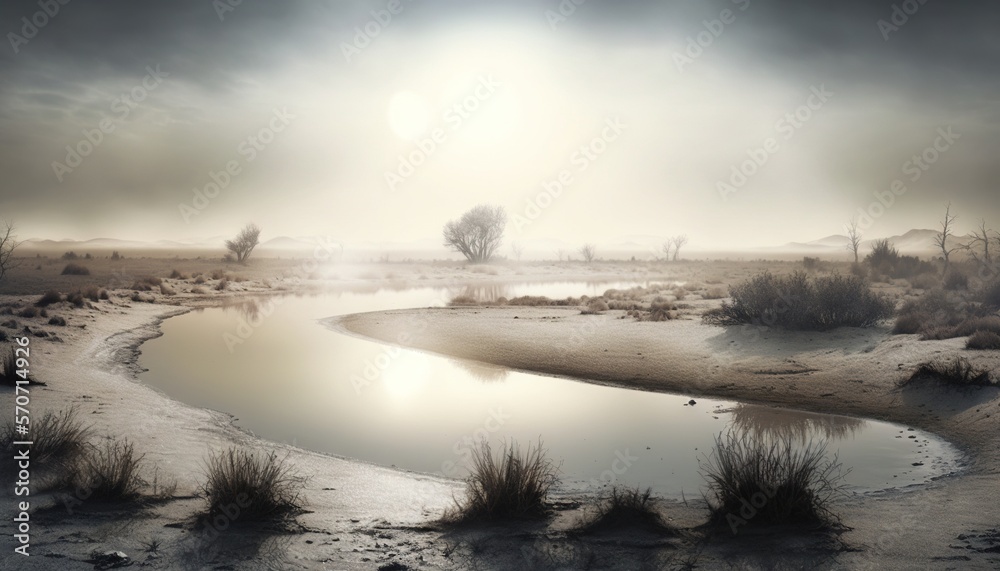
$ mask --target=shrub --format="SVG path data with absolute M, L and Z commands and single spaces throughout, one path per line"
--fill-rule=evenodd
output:
M 85 298 L 95 302 L 99 301 L 101 298 L 101 292 L 102 290 L 95 286 L 88 286 L 80 292 L 83 298 Z
M 580 526 L 581 531 L 592 532 L 608 529 L 617 530 L 634 526 L 649 528 L 658 531 L 671 531 L 669 526 L 665 522 L 657 509 L 656 500 L 652 497 L 650 488 L 643 491 L 637 488 L 621 488 L 616 486 L 612 488 L 608 495 L 600 499 L 596 511 L 590 518 L 583 521 Z
M 724 299 L 728 296 L 728 292 L 724 288 L 718 287 L 714 287 L 706 290 L 702 297 L 707 300 Z
M 54 316 L 49 319 L 48 324 L 55 326 L 66 326 L 66 320 L 62 317 L 58 316 Z
M 174 279 L 186 279 L 183 274 L 176 269 L 173 269 L 169 275 L 169 278 Z
M 23 318 L 33 318 L 37 316 L 39 312 L 37 308 L 33 306 L 29 306 L 20 310 L 17 315 Z
M 63 275 L 90 275 L 89 269 L 84 266 L 78 264 L 72 263 L 68 263 L 64 268 L 61 273 Z
M 70 293 L 66 295 L 66 301 L 70 303 L 76 307 L 83 307 L 85 303 L 83 295 L 80 291 Z
M 968 283 L 969 279 L 967 275 L 958 270 L 953 269 L 949 271 L 944 280 L 944 288 L 951 291 L 968 289 Z
M 210 455 L 207 462 L 206 479 L 204 490 L 208 500 L 208 513 L 212 515 L 220 513 L 234 505 L 240 505 L 240 518 L 257 519 L 285 515 L 300 508 L 300 491 L 304 482 L 284 460 L 279 460 L 274 452 L 263 454 L 231 448 L 221 453 Z
M 219 281 L 215 287 L 215 289 L 219 291 L 223 291 L 227 289 L 229 284 L 228 280 L 224 278 Z
M 3 342 L 8 341 L 9 338 L 7 333 L 5 331 L 1 330 L 0 331 L 0 342 Z
M 453 298 L 449 301 L 449 306 L 459 306 L 478 305 L 478 301 L 474 297 L 467 295 L 460 295 Z
M 33 443 L 31 449 L 32 460 L 36 460 L 46 468 L 70 465 L 84 449 L 89 429 L 78 420 L 75 407 L 57 412 L 47 411 L 31 420 L 31 439 Z M 22 439 L 16 432 L 14 423 L 8 420 L 0 431 L 0 447 L 6 452 L 13 451 L 13 442 Z
M 840 462 L 825 460 L 825 444 L 817 445 L 811 442 L 803 449 L 795 449 L 792 436 L 770 437 L 765 435 L 730 431 L 724 435 L 717 435 L 713 455 L 701 465 L 702 476 L 707 480 L 710 495 L 709 502 L 713 522 L 717 524 L 727 523 L 736 533 L 741 525 L 810 524 L 828 525 L 835 519 L 828 504 L 841 489 L 840 482 L 843 476 Z M 744 519 L 738 516 L 746 513 L 745 502 L 750 502 L 757 512 L 751 519 Z
M 604 300 L 600 298 L 589 299 L 583 313 L 586 314 L 598 314 L 610 310 L 608 303 Z
M 941 284 L 941 281 L 936 274 L 924 273 L 925 274 L 920 274 L 908 280 L 912 287 L 924 290 L 931 290 Z
M 211 274 L 211 279 L 216 280 L 221 279 L 225 277 L 225 272 L 222 270 L 216 269 L 218 270 L 213 270 Z
M 160 285 L 160 294 L 170 296 L 176 295 L 176 291 L 167 284 L 164 283 Z
M 144 455 L 135 456 L 133 445 L 124 437 L 120 440 L 112 438 L 107 440 L 103 446 L 90 446 L 83 455 L 77 466 L 72 483 L 75 488 L 91 491 L 89 498 L 101 500 L 127 500 L 136 498 L 145 484 L 140 475 L 140 469 Z
M 983 304 L 992 308 L 1000 308 L 1000 278 L 985 286 L 980 295 L 980 298 Z
M 195 285 L 196 284 L 203 284 L 207 281 L 204 275 L 199 274 L 194 280 Z
M 1000 350 L 1000 335 L 990 331 L 977 331 L 968 339 L 966 347 L 971 350 Z
M 136 291 L 152 291 L 154 287 L 159 287 L 162 283 L 162 279 L 154 276 L 142 276 L 134 282 L 131 288 Z
M 921 333 L 925 328 L 932 318 L 929 314 L 922 313 L 909 313 L 898 316 L 894 324 L 893 331 L 894 334 L 914 334 Z
M 844 326 L 857 327 L 870 327 L 893 315 L 894 303 L 885 297 L 872 292 L 865 281 L 854 276 L 837 275 L 817 278 L 812 281 L 801 271 L 786 277 L 776 277 L 766 271 L 731 289 L 732 302 L 723 302 L 721 308 L 707 312 L 704 316 L 705 322 L 720 325 L 761 324 L 795 330 L 826 330 Z
M 36 307 L 46 307 L 52 304 L 62 302 L 62 296 L 58 291 L 51 290 L 42 295 L 42 296 L 35 304 Z
M 989 371 L 976 367 L 963 357 L 957 357 L 950 360 L 937 360 L 923 364 L 908 378 L 900 384 L 906 385 L 919 380 L 933 380 L 948 385 L 964 387 L 973 386 L 989 386 L 993 384 Z
M 69 252 L 65 252 L 62 256 L 62 259 L 67 260 L 74 260 L 78 258 L 78 255 L 73 251 L 67 251 Z
M 210 291 L 203 287 L 199 286 L 196 286 L 192 288 L 191 293 L 196 294 L 205 294 L 210 293 L 208 292 Z
M 803 266 L 805 270 L 810 271 L 814 271 L 819 268 L 820 264 L 820 259 L 817 257 L 809 257 L 807 256 L 803 258 Z
M 996 316 L 988 316 L 986 317 L 970 317 L 955 327 L 952 337 L 966 337 L 972 335 L 977 332 L 988 332 L 1000 334 L 1000 317 Z
M 455 511 L 445 515 L 445 520 L 455 522 L 488 521 L 542 517 L 548 514 L 546 501 L 550 488 L 558 481 L 554 466 L 545 456 L 541 443 L 522 454 L 517 443 L 504 444 L 498 455 L 494 455 L 489 442 L 483 442 L 481 446 L 472 448 L 472 469 L 467 481 L 466 497 L 463 503 L 456 503 Z
M 115 251 L 112 252 L 110 259 L 114 261 L 115 261 L 119 260 L 123 258 L 116 249 Z

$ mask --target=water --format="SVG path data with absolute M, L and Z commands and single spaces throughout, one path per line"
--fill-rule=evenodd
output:
M 629 390 L 519 372 L 392 347 L 337 331 L 325 324 L 323 318 L 348 313 L 437 305 L 469 290 L 432 287 L 283 297 L 196 311 L 164 321 L 162 337 L 144 343 L 139 364 L 148 369 L 139 379 L 180 401 L 234 414 L 240 425 L 268 439 L 402 469 L 462 477 L 472 448 L 485 438 L 495 444 L 511 438 L 525 445 L 542 439 L 569 489 L 586 489 L 613 483 L 648 486 L 664 497 L 697 496 L 703 485 L 698 463 L 711 453 L 714 436 L 730 428 L 791 435 L 799 441 L 824 440 L 849 472 L 845 482 L 854 491 L 869 491 L 920 483 L 956 468 L 959 453 L 949 444 L 927 433 L 876 421 L 792 411 L 698 398 L 695 406 L 685 406 L 691 397 Z M 637 284 L 518 284 L 479 291 L 481 297 L 596 295 L 611 287 L 626 288 Z

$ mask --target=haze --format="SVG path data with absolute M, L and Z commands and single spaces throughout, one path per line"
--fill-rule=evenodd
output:
M 947 201 L 953 201 L 961 234 L 981 218 L 1000 220 L 994 187 L 998 176 L 1000 45 L 990 27 L 997 7 L 986 3 L 906 2 L 909 15 L 887 4 L 855 1 L 821 4 L 752 0 L 703 2 L 456 2 L 244 2 L 236 6 L 207 2 L 66 4 L 32 35 L 24 20 L 41 10 L 35 1 L 7 1 L 0 9 L 6 41 L 0 60 L 0 218 L 15 220 L 21 238 L 176 240 L 231 234 L 251 219 L 265 229 L 264 237 L 322 235 L 349 241 L 439 240 L 442 224 L 481 202 L 503 205 L 511 217 L 508 240 L 610 241 L 622 236 L 688 234 L 693 248 L 731 248 L 809 240 L 835 233 L 899 179 L 907 186 L 871 222 L 867 234 L 885 236 L 935 226 Z M 751 157 L 767 157 L 742 186 L 733 186 L 732 170 Z M 212 194 L 213 181 L 224 188 L 211 200 L 195 202 L 195 189 Z M 74 166 L 67 147 L 86 151 L 88 138 L 93 149 Z M 562 190 L 539 200 L 539 193 L 563 176 Z M 424 159 L 411 170 L 400 166 L 400 156 Z

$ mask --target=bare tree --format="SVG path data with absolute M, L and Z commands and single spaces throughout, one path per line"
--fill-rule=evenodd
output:
M 946 212 L 944 218 L 941 222 L 942 229 L 935 238 L 934 243 L 941 249 L 944 260 L 944 273 L 947 273 L 950 265 L 950 255 L 955 251 L 959 249 L 959 247 L 948 248 L 948 239 L 954 236 L 953 224 L 957 216 L 951 215 L 950 210 L 951 202 L 946 205 Z
M 562 249 L 557 249 L 556 252 L 558 260 L 558 261 L 562 262 L 566 257 L 567 259 L 567 254 L 566 250 Z
M 472 263 L 481 263 L 488 262 L 502 243 L 503 234 L 507 219 L 506 211 L 500 206 L 478 205 L 465 213 L 459 220 L 447 222 L 443 231 L 444 245 L 452 248 L 461 253 Z
M 517 261 L 521 261 L 522 256 L 524 251 L 524 246 L 516 242 L 512 242 L 510 247 L 512 252 L 515 257 Z
M 849 224 L 846 228 L 848 235 L 849 242 L 846 248 L 854 253 L 854 263 L 858 264 L 860 260 L 859 257 L 859 251 L 862 239 L 862 234 L 859 228 L 858 218 L 856 216 L 851 219 Z
M 673 237 L 671 241 L 673 246 L 673 261 L 677 261 L 679 258 L 680 251 L 682 247 L 686 245 L 688 241 L 688 237 L 685 235 L 679 235 L 674 237 Z
M 671 253 L 673 246 L 673 242 L 670 240 L 668 240 L 662 244 L 662 250 L 664 254 L 664 260 L 669 261 L 671 257 Z
M 0 232 L 0 280 L 2 280 L 8 271 L 17 266 L 17 261 L 12 257 L 15 250 L 20 244 L 13 233 L 14 227 L 12 222 L 5 222 L 4 227 Z
M 592 243 L 588 243 L 581 247 L 579 251 L 581 255 L 586 263 L 590 263 L 594 260 L 596 253 L 596 248 Z
M 973 260 L 980 264 L 992 265 L 992 255 L 990 249 L 990 242 L 995 238 L 990 235 L 990 231 L 987 227 L 986 221 L 983 219 L 977 229 L 972 232 L 972 238 L 969 243 L 962 245 L 961 249 L 968 251 Z
M 259 238 L 261 230 L 256 224 L 250 223 L 245 226 L 233 240 L 226 240 L 225 244 L 226 248 L 236 256 L 236 261 L 242 263 L 246 261 L 255 247 L 259 244 Z

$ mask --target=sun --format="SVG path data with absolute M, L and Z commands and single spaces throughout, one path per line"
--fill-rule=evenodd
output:
M 429 111 L 425 99 L 415 92 L 406 90 L 395 93 L 390 99 L 387 109 L 387 119 L 390 127 L 397 136 L 405 140 L 413 140 L 424 134 L 428 127 L 429 119 Z

